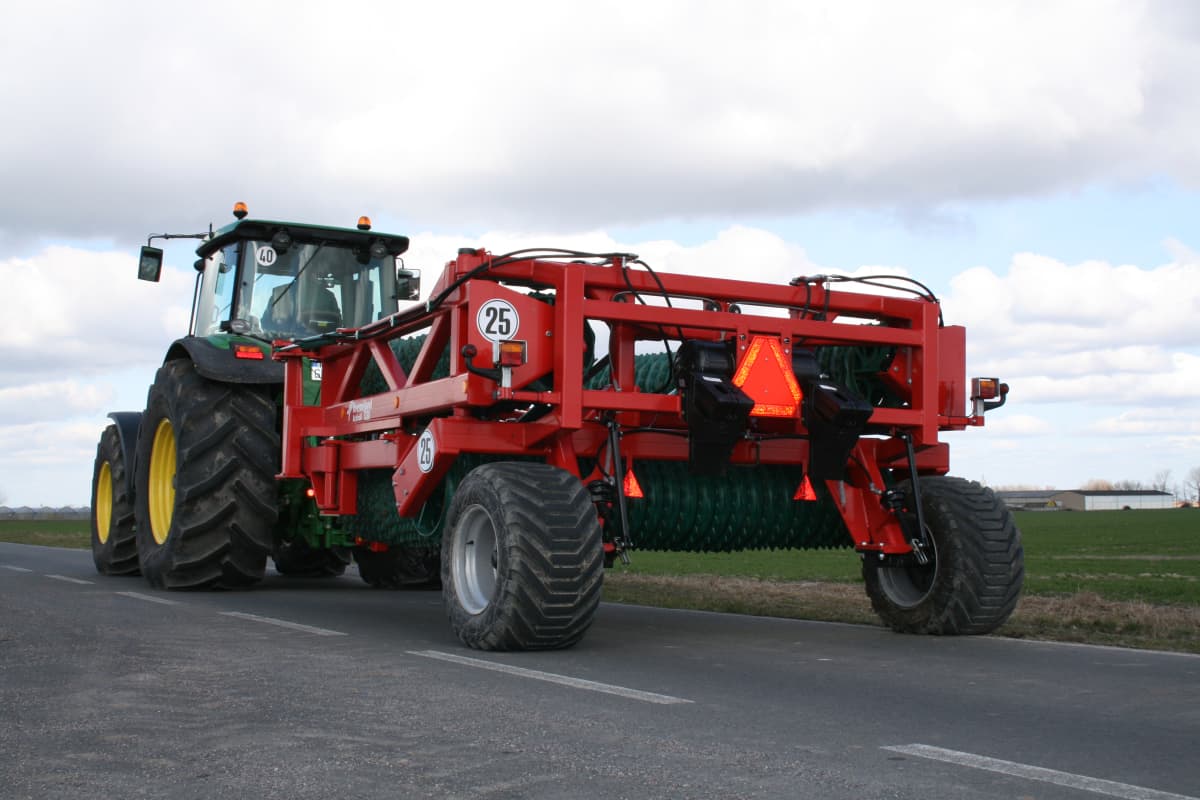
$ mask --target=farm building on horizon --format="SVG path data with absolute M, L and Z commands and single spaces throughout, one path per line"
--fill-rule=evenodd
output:
M 1167 492 L 1155 490 L 998 490 L 995 494 L 1012 510 L 1075 510 L 1079 511 L 1141 509 L 1163 509 L 1172 508 L 1176 505 L 1174 496 Z

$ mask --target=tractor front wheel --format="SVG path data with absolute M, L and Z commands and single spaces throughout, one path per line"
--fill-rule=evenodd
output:
M 580 481 L 566 471 L 541 463 L 504 462 L 483 465 L 470 472 L 459 486 L 448 509 L 441 560 L 443 595 L 453 630 L 466 645 L 483 650 L 526 650 L 566 648 L 578 642 L 591 624 L 600 599 L 603 576 L 603 550 L 600 524 L 591 497 Z
M 98 443 L 93 475 L 91 517 L 91 548 L 97 572 L 107 575 L 136 575 L 139 571 L 138 556 L 135 538 L 134 509 L 127 476 L 127 468 L 116 425 L 109 425 L 103 432 Z
M 867 592 L 873 608 L 885 623 L 898 632 L 949 635 L 991 633 L 1007 620 L 1017 604 L 1023 581 L 1023 551 L 1019 532 L 1008 509 L 990 490 L 974 482 L 952 477 L 924 477 L 920 483 L 926 537 L 933 543 L 930 564 L 881 567 L 871 563 L 869 555 L 862 568 Z M 899 486 L 911 496 L 911 483 Z
M 139 431 L 136 461 L 135 511 L 137 548 L 142 572 L 152 586 L 171 589 L 227 588 L 251 585 L 263 577 L 277 514 L 275 477 L 281 444 L 275 427 L 276 407 L 268 393 L 260 386 L 216 383 L 201 377 L 189 360 L 172 360 L 159 369 L 150 391 Z

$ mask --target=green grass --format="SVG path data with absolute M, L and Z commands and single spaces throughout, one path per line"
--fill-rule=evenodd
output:
M 1019 512 L 1014 515 L 1023 537 L 1026 569 L 1026 594 L 1056 596 L 1088 591 L 1106 599 L 1200 606 L 1200 510 L 1190 509 L 1086 512 Z M 852 550 L 816 551 L 751 551 L 740 553 L 693 553 L 633 552 L 631 565 L 616 567 L 618 573 L 637 575 L 714 575 L 789 582 L 816 581 L 851 583 L 861 582 L 859 560 Z
M 0 520 L 0 541 L 24 544 L 84 549 L 90 547 L 90 524 L 88 520 Z

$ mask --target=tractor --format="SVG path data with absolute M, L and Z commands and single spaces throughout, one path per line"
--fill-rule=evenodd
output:
M 949 475 L 949 449 L 940 434 L 984 425 L 986 413 L 1006 403 L 1008 387 L 997 378 L 965 378 L 965 329 L 945 323 L 937 296 L 916 280 L 894 276 L 800 275 L 786 285 L 658 272 L 634 253 L 536 249 L 500 254 L 464 247 L 449 261 L 424 302 L 415 303 L 419 276 L 397 260 L 408 245 L 404 236 L 240 218 L 200 244 L 192 333 L 171 346 L 140 413 L 117 413 L 100 441 L 95 470 L 93 552 L 100 572 L 141 572 L 154 587 L 187 588 L 246 586 L 262 578 L 268 555 L 282 574 L 341 574 L 351 553 L 364 580 L 376 586 L 440 585 L 451 628 L 465 645 L 484 650 L 555 649 L 580 642 L 597 613 L 605 569 L 642 551 L 778 550 L 784 559 L 803 549 L 841 547 L 856 550 L 872 607 L 896 631 L 945 635 L 990 633 L 1010 617 L 1023 585 L 1023 549 L 1012 515 L 987 487 Z M 157 278 L 162 253 L 147 243 L 138 277 Z M 752 264 L 729 264 L 729 274 L 751 274 Z
M 142 574 L 152 586 L 174 589 L 247 586 L 262 579 L 268 555 L 281 574 L 305 576 L 341 575 L 353 554 L 367 583 L 385 587 L 437 581 L 437 553 L 409 548 L 388 554 L 361 547 L 320 518 L 303 481 L 276 481 L 280 457 L 279 421 L 284 367 L 271 358 L 272 343 L 373 322 L 395 313 L 400 302 L 416 299 L 420 272 L 405 270 L 399 257 L 408 249 L 407 237 L 374 232 L 366 216 L 352 229 L 248 219 L 244 203 L 234 206 L 235 223 L 207 233 L 152 235 L 139 255 L 138 279 L 159 281 L 164 251 L 151 245 L 155 239 L 202 238 L 195 264 L 197 272 L 189 334 L 170 345 L 141 412 L 114 412 L 99 441 L 93 479 L 92 548 L 96 567 L 101 574 Z M 313 364 L 305 379 L 306 391 L 319 392 L 320 364 Z

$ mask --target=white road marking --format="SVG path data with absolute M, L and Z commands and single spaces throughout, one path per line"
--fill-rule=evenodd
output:
M 44 577 L 52 579 L 83 585 L 93 585 L 95 582 L 70 577 L 56 574 L 49 574 Z
M 605 693 L 657 704 L 687 704 L 695 701 L 672 696 L 649 692 L 562 675 L 524 668 L 432 650 L 424 651 L 408 651 L 409 654 L 503 673 L 581 689 Z
M 180 601 L 171 600 L 154 596 L 131 591 L 126 591 L 122 592 L 115 592 L 115 594 L 126 597 L 166 605 L 179 605 Z
M 343 632 L 301 624 L 283 620 L 240 612 L 220 612 L 222 615 L 251 621 L 263 623 L 298 631 L 324 636 L 344 636 L 349 635 Z
M 34 571 L 30 569 L 12 565 L 0 565 L 1 566 L 6 569 L 18 572 L 28 573 Z
M 881 748 L 890 751 L 974 768 L 1129 800 L 1200 800 L 1194 797 L 1167 792 L 1101 779 L 972 754 L 923 744 L 898 745 Z

